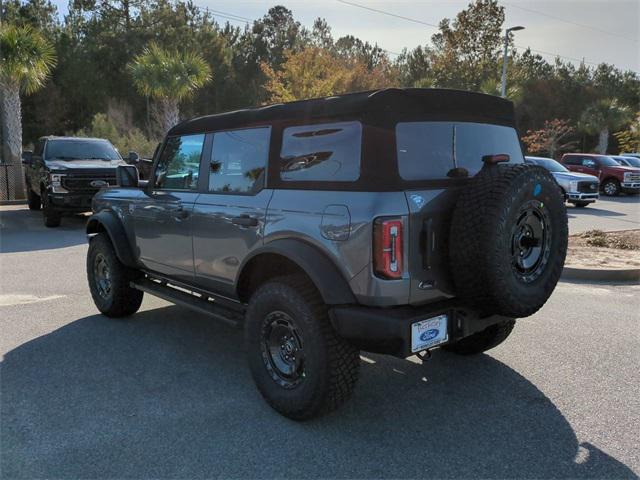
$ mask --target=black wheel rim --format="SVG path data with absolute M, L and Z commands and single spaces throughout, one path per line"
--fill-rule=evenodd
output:
M 105 299 L 109 297 L 112 289 L 111 272 L 107 260 L 103 254 L 99 253 L 94 257 L 93 271 L 96 288 L 100 296 Z
M 299 384 L 305 376 L 304 367 L 304 357 L 302 337 L 295 325 L 293 319 L 287 313 L 280 311 L 275 311 L 268 314 L 263 321 L 261 349 L 264 364 L 271 377 L 276 383 L 285 388 L 293 388 Z
M 523 282 L 528 283 L 535 281 L 542 273 L 548 261 L 551 246 L 550 242 L 551 234 L 549 218 L 543 204 L 538 201 L 529 201 L 521 207 L 518 213 L 517 220 L 512 233 L 511 248 L 512 267 L 516 274 Z

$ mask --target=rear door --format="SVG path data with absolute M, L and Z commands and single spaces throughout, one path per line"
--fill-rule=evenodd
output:
M 205 134 L 170 137 L 166 141 L 155 169 L 153 184 L 140 201 L 130 206 L 135 228 L 135 238 L 141 262 L 149 269 L 187 282 L 193 282 L 194 273 L 192 235 L 192 215 L 195 202 L 199 194 L 198 190 L 199 170 L 203 150 Z
M 409 267 L 411 279 L 410 303 L 417 303 L 453 294 L 453 287 L 449 271 L 449 233 L 451 220 L 460 189 L 464 188 L 469 178 L 479 172 L 483 165 L 482 156 L 508 153 L 511 163 L 523 163 L 524 159 L 516 130 L 505 126 L 467 122 L 418 122 L 401 122 L 396 125 L 396 143 L 399 173 L 401 178 L 407 182 L 405 193 L 409 209 Z M 423 183 L 421 187 L 410 186 Z
M 203 175 L 207 177 L 206 190 L 197 200 L 193 214 L 193 244 L 196 282 L 199 286 L 222 294 L 233 295 L 236 276 L 245 257 L 262 243 L 266 211 L 273 192 L 264 188 L 267 162 L 270 148 L 271 126 L 217 132 L 212 134 L 212 147 L 204 161 Z

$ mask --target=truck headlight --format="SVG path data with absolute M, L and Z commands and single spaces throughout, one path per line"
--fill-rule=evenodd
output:
M 630 172 L 625 172 L 623 176 L 624 180 L 624 182 L 629 182 L 631 181 L 631 177 L 632 173 Z
M 53 193 L 67 193 L 66 189 L 62 187 L 62 180 L 64 176 L 63 174 L 49 174 L 49 178 L 50 184 L 52 188 Z
M 578 181 L 570 181 L 569 184 L 569 188 L 570 192 L 577 192 L 578 190 Z

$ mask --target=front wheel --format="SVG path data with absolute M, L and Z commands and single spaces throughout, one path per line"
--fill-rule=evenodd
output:
M 350 397 L 357 381 L 359 370 L 359 350 L 338 336 L 331 326 L 326 308 L 313 284 L 304 275 L 293 275 L 276 279 L 264 284 L 252 295 L 246 315 L 245 340 L 250 370 L 258 389 L 269 405 L 281 414 L 295 420 L 306 420 L 336 409 Z
M 27 198 L 28 206 L 29 210 L 40 210 L 42 201 L 40 196 L 33 192 L 33 191 L 29 185 L 27 183 Z
M 51 205 L 46 191 L 43 191 L 41 196 L 42 202 L 42 207 L 44 225 L 48 228 L 53 228 L 58 227 L 61 223 L 61 213 L 55 210 Z
M 478 354 L 493 348 L 504 342 L 511 333 L 516 322 L 512 320 L 489 326 L 484 330 L 469 336 L 453 344 L 443 346 L 443 349 L 461 355 L 471 355 Z
M 130 282 L 134 280 L 140 275 L 137 271 L 126 266 L 120 262 L 108 237 L 104 233 L 100 233 L 91 239 L 87 256 L 87 274 L 90 291 L 95 304 L 99 311 L 108 317 L 121 317 L 131 315 L 139 309 L 143 298 L 143 292 L 130 286 Z
M 602 185 L 602 189 L 605 195 L 610 196 L 617 196 L 621 193 L 621 188 L 619 182 L 615 179 L 607 179 Z

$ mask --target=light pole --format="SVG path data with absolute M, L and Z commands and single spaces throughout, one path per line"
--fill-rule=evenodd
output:
M 509 33 L 513 31 L 518 31 L 526 28 L 522 26 L 515 26 L 510 28 L 506 29 L 504 40 L 504 48 L 503 67 L 502 74 L 501 91 L 501 95 L 504 99 L 506 96 L 506 79 L 508 56 L 508 51 Z

